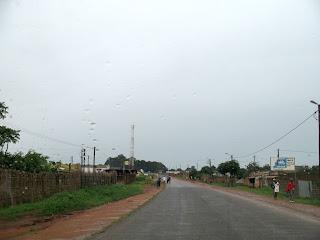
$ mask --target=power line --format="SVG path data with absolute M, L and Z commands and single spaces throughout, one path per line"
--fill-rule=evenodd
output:
M 311 152 L 305 151 L 291 150 L 284 150 L 280 149 L 280 151 L 285 152 L 295 152 L 308 153 L 312 153 L 317 154 L 320 152 Z
M 33 136 L 48 140 L 55 142 L 72 146 L 81 147 L 91 148 L 94 149 L 91 147 L 89 147 L 77 144 L 72 143 L 57 139 L 41 134 L 36 132 L 19 126 L 15 124 L 11 123 L 1 120 L 0 121 L 0 122 L 4 124 L 7 127 L 13 127 L 23 132 Z
M 281 140 L 295 130 L 303 124 L 309 119 L 315 115 L 318 111 L 316 111 L 313 113 L 307 118 L 302 122 L 299 124 L 294 128 L 284 135 L 275 141 L 263 148 L 259 150 L 249 154 L 237 157 L 234 158 L 240 158 L 247 157 L 262 151 L 276 143 Z

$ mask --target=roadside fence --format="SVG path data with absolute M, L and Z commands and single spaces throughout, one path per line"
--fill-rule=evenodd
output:
M 69 191 L 78 190 L 82 188 L 98 186 L 109 186 L 117 183 L 117 175 L 115 172 L 109 173 L 102 172 L 92 173 L 85 173 L 80 171 L 67 173 L 34 173 L 15 171 L 17 170 L 0 169 L 0 208 L 38 201 L 51 196 L 56 193 L 64 191 Z

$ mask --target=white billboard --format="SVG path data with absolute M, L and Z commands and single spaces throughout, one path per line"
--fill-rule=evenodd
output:
M 289 171 L 294 171 L 295 169 L 295 158 L 293 157 L 271 157 L 270 160 L 270 164 L 271 170 L 278 171 L 276 170 Z

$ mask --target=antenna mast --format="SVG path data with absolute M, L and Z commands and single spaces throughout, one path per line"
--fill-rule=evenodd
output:
M 129 165 L 131 169 L 134 169 L 134 127 L 136 126 L 132 125 L 131 126 L 131 143 L 130 156 Z

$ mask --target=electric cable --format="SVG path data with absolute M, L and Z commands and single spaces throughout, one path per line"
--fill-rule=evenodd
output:
M 312 117 L 318 112 L 318 110 L 313 113 L 307 118 L 299 124 L 294 128 L 284 135 L 275 141 L 263 148 L 259 150 L 249 154 L 241 156 L 233 157 L 236 158 L 241 158 L 250 156 L 262 151 L 268 148 L 278 142 L 284 138 L 299 127 Z
M 7 127 L 12 127 L 16 128 L 21 131 L 30 135 L 41 138 L 55 142 L 72 146 L 79 147 L 84 148 L 82 147 L 89 148 L 93 149 L 93 147 L 90 147 L 77 144 L 72 143 L 57 139 L 44 135 L 28 129 L 24 128 L 12 123 L 7 122 L 3 120 L 0 120 L 0 123 L 2 123 Z
M 280 151 L 285 152 L 295 152 L 308 153 L 318 154 L 320 152 L 310 152 L 306 151 L 292 150 L 285 150 L 279 149 Z

